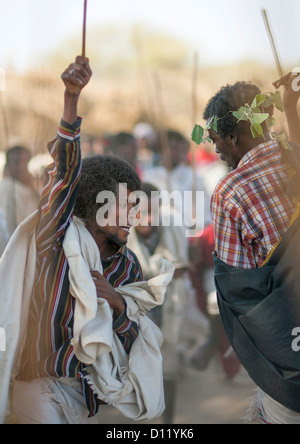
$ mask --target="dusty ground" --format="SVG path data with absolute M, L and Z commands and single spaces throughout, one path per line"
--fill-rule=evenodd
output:
M 211 364 L 207 370 L 203 372 L 198 372 L 188 366 L 185 370 L 185 374 L 181 376 L 178 391 L 175 416 L 173 424 L 244 424 L 242 419 L 245 415 L 250 404 L 249 398 L 253 395 L 255 386 L 243 369 L 233 382 L 226 382 L 222 371 L 216 359 Z M 102 424 L 132 424 L 133 422 L 127 420 L 118 413 L 114 408 L 105 406 L 102 409 Z M 162 419 L 160 418 L 149 424 L 162 424 Z

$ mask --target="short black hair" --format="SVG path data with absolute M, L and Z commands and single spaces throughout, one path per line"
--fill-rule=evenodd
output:
M 131 165 L 124 160 L 114 156 L 106 155 L 96 155 L 82 160 L 82 169 L 77 198 L 74 210 L 74 215 L 84 220 L 90 220 L 94 219 L 101 205 L 96 203 L 96 199 L 99 193 L 103 191 L 112 191 L 116 196 L 118 188 L 118 184 L 122 183 L 127 184 L 128 190 L 132 192 L 141 190 L 141 181 L 137 173 Z
M 17 180 L 19 180 L 19 174 L 18 167 L 21 153 L 26 153 L 28 156 L 28 161 L 30 160 L 32 156 L 30 150 L 26 147 L 21 145 L 17 145 L 10 148 L 6 151 L 6 162 L 4 168 L 4 173 L 9 176 Z
M 112 140 L 111 149 L 114 154 L 120 145 L 121 146 L 128 143 L 129 142 L 136 142 L 136 140 L 134 136 L 132 134 L 124 132 L 120 132 L 112 137 Z
M 173 130 L 168 130 L 167 133 L 168 140 L 170 141 L 171 139 L 184 144 L 188 147 L 189 145 L 189 141 L 184 135 L 177 131 Z
M 159 189 L 151 183 L 145 182 L 143 182 L 141 187 L 141 191 L 143 191 L 149 199 L 150 198 L 152 197 L 152 192 L 159 192 Z
M 11 162 L 16 162 L 16 158 L 23 152 L 27 153 L 29 158 L 31 158 L 31 154 L 30 150 L 26 147 L 19 145 L 17 145 L 10 148 L 6 151 L 6 165 L 9 166 Z
M 237 111 L 246 104 L 251 105 L 256 95 L 261 93 L 260 89 L 254 84 L 250 82 L 238 82 L 233 85 L 228 85 L 222 88 L 215 96 L 211 98 L 203 114 L 203 118 L 207 120 L 214 116 L 218 117 L 217 130 L 218 135 L 224 138 L 230 135 L 237 135 L 238 131 L 246 128 L 250 129 L 250 125 L 246 122 L 242 121 L 238 123 L 237 118 L 233 116 L 232 112 Z

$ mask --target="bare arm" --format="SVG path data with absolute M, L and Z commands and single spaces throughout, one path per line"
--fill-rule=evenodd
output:
M 48 251 L 58 239 L 62 236 L 70 221 L 76 199 L 81 169 L 80 130 L 81 120 L 77 116 L 77 110 L 78 102 L 81 91 L 88 83 L 92 74 L 88 64 L 88 60 L 81 57 L 77 57 L 76 62 L 70 65 L 68 69 L 62 74 L 62 79 L 66 87 L 64 101 L 64 107 L 63 118 L 60 124 L 56 139 L 49 144 L 48 148 L 53 160 L 53 165 L 49 168 L 47 180 L 42 192 L 39 208 L 40 210 L 40 218 L 37 229 L 36 238 L 39 254 L 48 254 Z
M 300 145 L 300 119 L 297 107 L 300 96 L 300 91 L 297 91 L 299 88 L 296 81 L 295 74 L 291 73 L 289 76 L 285 76 L 282 81 L 275 82 L 274 86 L 277 88 L 282 85 L 286 87 L 283 96 L 283 101 L 284 107 L 289 129 L 290 140 L 295 143 Z
M 62 79 L 66 87 L 64 101 L 64 105 L 63 120 L 68 123 L 72 124 L 77 121 L 77 110 L 80 94 L 82 90 L 89 82 L 91 78 L 92 74 L 89 64 L 89 60 L 78 55 L 75 62 L 68 67 L 62 75 Z

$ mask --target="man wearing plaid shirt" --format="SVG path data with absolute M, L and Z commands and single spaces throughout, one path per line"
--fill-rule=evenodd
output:
M 211 130 L 210 136 L 216 146 L 216 151 L 232 170 L 218 185 L 213 195 L 211 207 L 215 233 L 216 249 L 219 258 L 230 265 L 241 268 L 255 268 L 261 266 L 266 259 L 271 249 L 288 229 L 294 211 L 292 203 L 286 193 L 287 185 L 291 170 L 290 166 L 282 161 L 282 150 L 280 145 L 271 138 L 265 127 L 265 139 L 254 139 L 250 131 L 250 126 L 245 122 L 237 123 L 237 119 L 229 111 L 237 110 L 246 103 L 251 103 L 255 96 L 260 93 L 257 87 L 251 84 L 246 84 L 241 82 L 231 87 L 224 88 L 211 101 L 205 113 L 205 118 L 214 115 L 221 117 L 227 114 L 226 118 L 218 120 L 218 134 Z
M 293 202 L 287 193 L 288 184 L 292 171 L 292 167 L 285 159 L 282 148 L 276 141 L 272 140 L 264 123 L 264 139 L 254 139 L 250 130 L 250 125 L 244 121 L 238 122 L 232 113 L 246 104 L 251 104 L 256 96 L 261 91 L 251 83 L 239 82 L 234 85 L 222 88 L 210 101 L 204 113 L 204 118 L 218 117 L 217 132 L 212 129 L 209 134 L 216 147 L 216 151 L 232 170 L 217 186 L 212 197 L 211 208 L 215 239 L 215 250 L 216 260 L 225 265 L 225 270 L 234 271 L 238 269 L 249 270 L 258 269 L 262 267 L 275 247 L 288 230 L 295 211 Z M 262 422 L 273 423 L 285 422 L 290 423 L 300 423 L 300 414 L 293 412 L 275 401 L 259 389 L 258 394 L 258 409 Z M 234 278 L 230 284 L 234 289 Z

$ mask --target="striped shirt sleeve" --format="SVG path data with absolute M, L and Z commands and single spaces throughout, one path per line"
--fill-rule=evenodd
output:
M 139 329 L 138 324 L 130 320 L 127 316 L 125 311 L 120 317 L 114 320 L 113 328 L 118 337 L 122 344 L 127 354 L 130 354 L 131 348 L 139 333 Z M 131 276 L 130 282 L 136 282 L 143 281 L 143 274 L 141 266 L 137 257 L 132 251 L 126 248 L 126 254 L 127 262 L 134 264 L 134 270 Z
M 39 254 L 46 253 L 56 242 L 60 242 L 64 234 L 70 223 L 77 196 L 78 185 L 80 180 L 81 168 L 80 131 L 81 119 L 78 119 L 76 123 L 72 125 L 67 123 L 62 120 L 55 140 L 49 143 L 48 149 L 53 159 L 53 163 L 47 170 L 47 180 L 42 192 L 39 206 L 40 218 L 36 234 L 36 241 Z
M 138 325 L 134 322 L 128 319 L 125 311 L 114 323 L 113 328 L 115 332 L 120 340 L 127 354 L 129 354 L 132 346 L 134 342 L 138 335 Z

